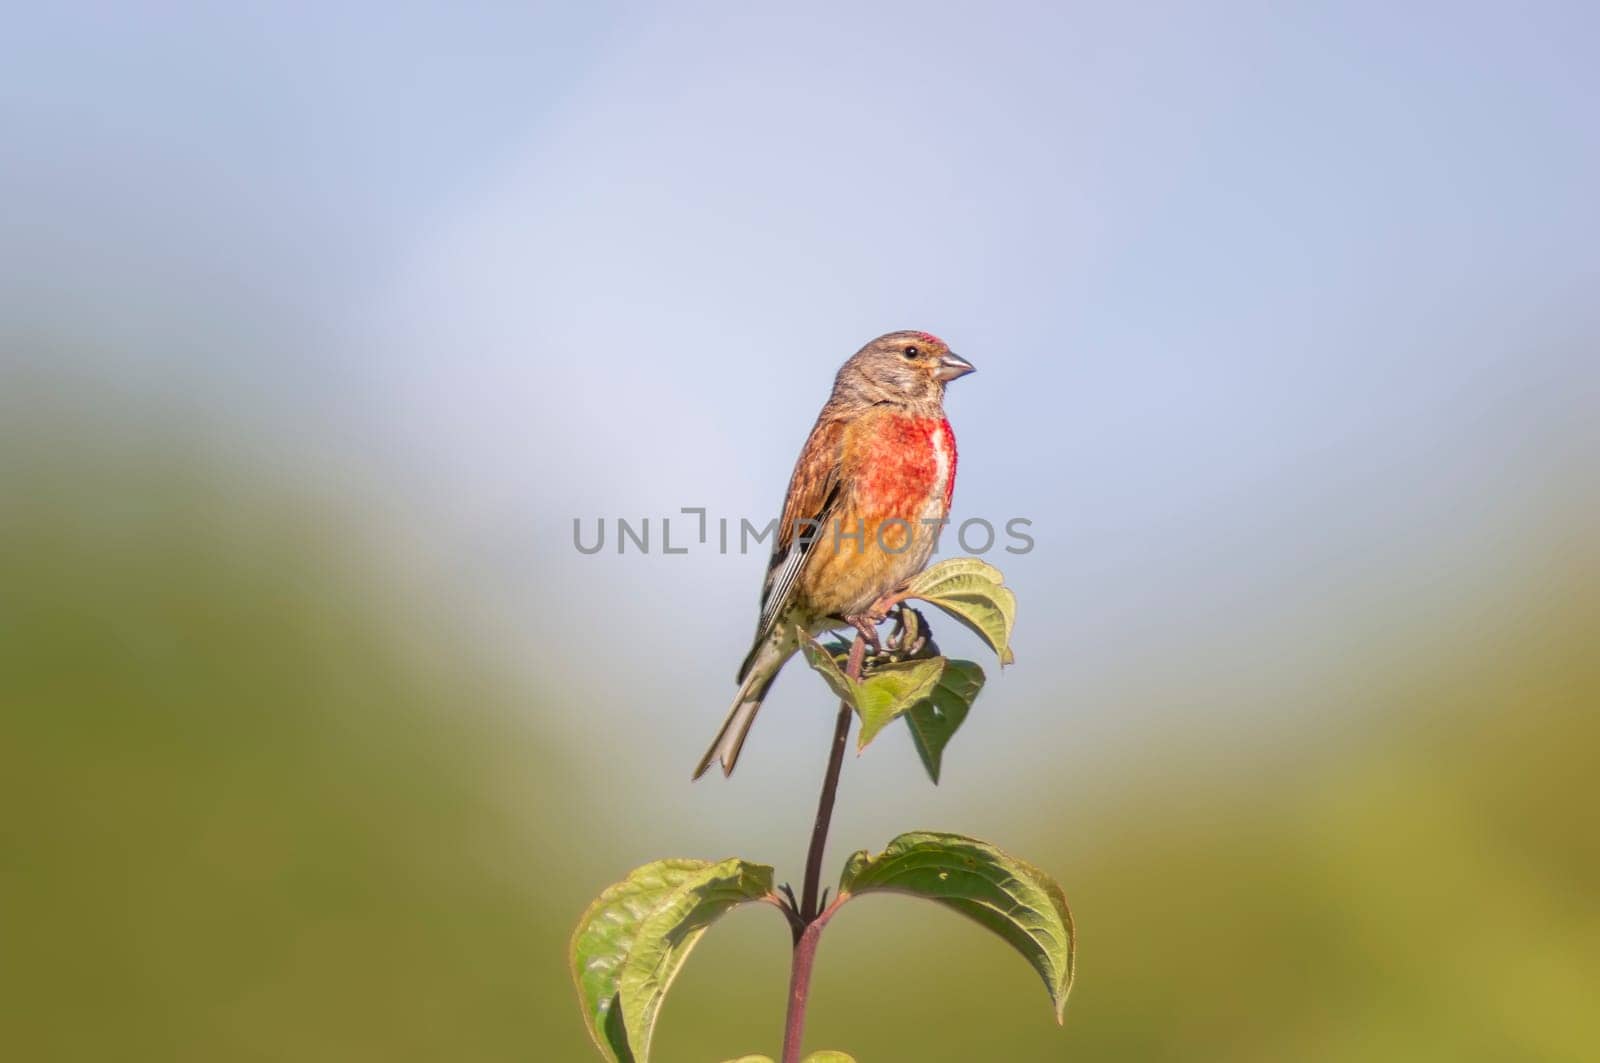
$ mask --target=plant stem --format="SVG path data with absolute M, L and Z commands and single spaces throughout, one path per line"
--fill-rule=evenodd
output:
M 801 918 L 808 924 L 819 915 L 818 894 L 822 859 L 828 834 L 852 718 L 852 710 L 848 703 L 841 701 L 807 858 L 800 911 Z M 859 679 L 865 648 L 864 638 L 858 634 L 851 648 L 846 670 L 846 676 L 852 680 Z
M 796 943 L 793 954 L 786 1020 L 782 1063 L 800 1063 L 809 987 L 817 948 L 823 929 L 836 910 L 847 899 L 847 895 L 841 895 L 814 919 L 810 921 Z
M 798 922 L 794 927 L 794 947 L 782 1063 L 799 1063 L 810 981 L 817 946 L 823 927 L 844 898 L 838 898 L 825 910 L 820 909 L 818 892 L 822 863 L 852 718 L 852 710 L 847 702 L 841 702 L 807 857 Z M 865 652 L 865 638 L 858 633 L 850 651 L 845 674 L 852 680 L 859 679 Z

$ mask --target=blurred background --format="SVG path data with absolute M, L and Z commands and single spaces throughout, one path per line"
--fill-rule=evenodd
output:
M 884 330 L 931 329 L 980 367 L 949 394 L 962 457 L 955 518 L 1031 519 L 1032 553 L 991 555 L 1020 596 L 1016 667 L 994 674 L 933 787 L 899 732 L 847 762 L 827 870 L 914 827 L 979 834 L 1043 865 L 1062 881 L 1079 925 L 1079 977 L 1061 1030 L 1028 967 L 974 925 L 910 899 L 870 899 L 843 910 L 821 947 L 809 1042 L 887 1060 L 1580 1060 L 1600 1046 L 1600 836 L 1593 770 L 1600 739 L 1600 128 L 1592 5 L 843 5 L 764 13 L 733 5 L 38 5 L 9 12 L 0 52 L 0 1045 L 23 1060 L 589 1060 L 565 961 L 566 937 L 591 896 L 657 856 L 750 857 L 797 881 L 834 710 L 808 673 L 783 676 L 732 780 L 687 778 L 724 711 L 753 625 L 762 557 L 660 553 L 660 520 L 686 506 L 765 523 L 839 361 Z M 783 922 L 767 909 L 737 912 L 707 935 L 663 1011 L 655 1059 L 697 1063 L 778 1049 L 789 946 Z M 576 552 L 573 519 L 653 521 L 652 553 Z M 944 624 L 945 649 L 983 659 L 972 639 Z

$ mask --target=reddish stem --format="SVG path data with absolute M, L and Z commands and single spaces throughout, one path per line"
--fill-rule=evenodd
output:
M 818 892 L 822 863 L 852 718 L 852 710 L 848 702 L 841 702 L 807 858 L 798 922 L 794 924 L 794 947 L 782 1063 L 799 1063 L 809 988 L 817 945 L 823 928 L 845 898 L 839 897 L 825 910 L 820 909 Z M 858 633 L 852 645 L 845 673 L 852 681 L 859 679 L 865 652 L 865 637 Z
M 800 1063 L 803 1037 L 810 983 L 817 949 L 822 931 L 832 916 L 849 896 L 843 893 L 806 925 L 794 947 L 788 998 L 782 1063 Z

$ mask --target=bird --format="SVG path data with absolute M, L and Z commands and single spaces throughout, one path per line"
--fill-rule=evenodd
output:
M 790 479 L 763 584 L 755 639 L 737 675 L 738 690 L 727 718 L 692 775 L 697 780 L 718 760 L 725 776 L 731 774 L 762 703 L 782 667 L 799 649 L 800 637 L 849 625 L 876 648 L 876 626 L 887 614 L 886 598 L 927 565 L 952 502 L 957 466 L 956 440 L 943 408 L 946 385 L 976 369 L 931 332 L 906 330 L 887 333 L 867 343 L 839 367 L 831 393 L 801 450 Z

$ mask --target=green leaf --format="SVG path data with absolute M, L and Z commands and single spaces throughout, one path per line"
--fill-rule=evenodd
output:
M 618 978 L 624 1029 L 639 1062 L 646 1063 L 655 1024 L 662 1001 L 691 950 L 711 923 L 740 904 L 763 899 L 773 892 L 773 868 L 732 859 L 692 872 L 641 921 Z
M 821 675 L 835 695 L 857 709 L 855 682 L 847 677 L 831 654 L 801 629 L 796 628 L 801 650 L 809 666 Z
M 935 689 L 947 663 L 943 657 L 920 660 L 899 662 L 878 667 L 858 685 L 855 704 L 862 723 L 857 745 L 858 754 L 875 738 L 888 723 L 914 706 L 928 699 Z
M 1003 576 L 999 570 L 976 558 L 953 558 L 927 569 L 912 580 L 905 589 L 906 596 L 921 599 L 938 607 L 978 634 L 998 655 L 1002 665 L 1013 663 L 1014 657 L 1009 645 L 1016 612 L 1015 594 L 1003 585 Z
M 570 964 L 588 1032 L 603 1056 L 612 1063 L 634 1063 L 618 1003 L 619 974 L 644 919 L 691 876 L 710 866 L 706 861 L 668 858 L 637 868 L 622 881 L 605 889 L 581 917 L 570 944 Z
M 939 782 L 942 752 L 957 729 L 961 726 L 984 684 L 985 676 L 980 666 L 974 662 L 962 660 L 948 660 L 934 688 L 926 698 L 908 710 L 906 720 L 916 749 L 931 779 L 935 784 Z
M 863 751 L 888 723 L 932 694 L 945 667 L 945 659 L 940 657 L 890 663 L 875 667 L 864 680 L 851 680 L 839 667 L 833 654 L 800 631 L 800 644 L 807 663 L 823 677 L 835 694 L 856 711 L 862 723 L 857 745 L 858 752 Z
M 1042 978 L 1051 996 L 1057 1022 L 1061 1022 L 1074 971 L 1074 936 L 1072 920 L 1060 887 L 1043 871 L 984 842 L 954 834 L 915 832 L 898 836 L 875 858 L 860 850 L 849 858 L 840 881 L 840 893 L 855 895 L 878 891 L 902 892 L 934 900 L 970 918 L 997 934 L 1024 956 Z

